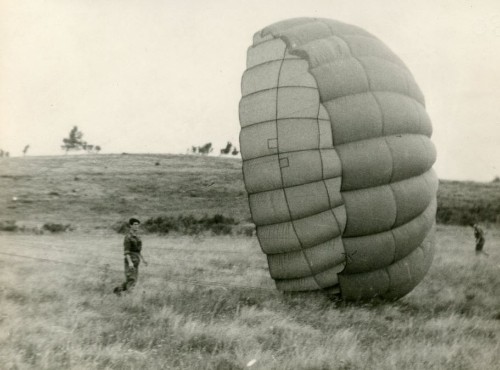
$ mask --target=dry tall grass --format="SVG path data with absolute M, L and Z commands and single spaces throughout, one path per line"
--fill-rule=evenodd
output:
M 267 265 L 255 238 L 214 237 L 204 238 L 144 236 L 145 254 L 152 263 L 147 267 L 141 266 L 140 283 L 132 293 L 117 298 L 110 292 L 122 279 L 121 237 L 112 234 L 90 235 L 69 232 L 60 236 L 0 234 L 0 287 L 0 368 L 8 369 L 340 369 L 499 369 L 500 358 L 500 229 L 488 229 L 486 249 L 490 256 L 475 257 L 472 230 L 463 227 L 439 226 L 437 231 L 438 249 L 433 266 L 423 282 L 410 294 L 397 302 L 357 305 L 337 303 L 322 294 L 285 295 L 275 291 L 267 273 Z

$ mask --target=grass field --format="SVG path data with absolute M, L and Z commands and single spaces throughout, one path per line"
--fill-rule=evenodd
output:
M 112 232 L 112 226 L 133 214 L 143 219 L 160 216 L 222 214 L 248 224 L 250 218 L 241 176 L 241 163 L 237 159 L 171 155 L 89 155 L 0 159 L 0 222 L 15 221 L 21 228 L 16 232 L 0 231 L 0 369 L 398 369 L 500 369 L 500 227 L 495 222 L 485 223 L 487 255 L 475 256 L 472 228 L 454 225 L 437 225 L 437 251 L 432 267 L 420 285 L 404 298 L 392 303 L 346 304 L 320 293 L 291 295 L 278 292 L 269 276 L 266 260 L 255 237 L 170 234 L 166 236 L 144 235 L 144 255 L 151 262 L 148 267 L 141 266 L 140 281 L 134 292 L 118 297 L 111 292 L 123 279 L 122 235 Z M 479 202 L 495 213 L 498 184 L 441 182 L 439 198 L 445 207 L 455 207 L 451 215 L 459 218 Z M 73 231 L 40 235 L 34 232 L 47 222 L 72 225 Z
M 140 283 L 132 293 L 118 298 L 110 292 L 123 279 L 121 237 L 113 234 L 89 235 L 74 233 L 55 235 L 0 234 L 1 252 L 0 364 L 5 369 L 243 369 L 497 369 L 500 360 L 500 230 L 491 228 L 488 233 L 489 257 L 475 257 L 473 250 L 473 239 L 469 229 L 456 226 L 438 226 L 438 249 L 433 266 L 423 282 L 410 294 L 397 302 L 359 305 L 338 303 L 323 294 L 285 295 L 277 292 L 268 276 L 267 265 L 255 238 L 233 237 L 145 237 L 145 255 L 151 262 L 148 267 L 141 266 Z

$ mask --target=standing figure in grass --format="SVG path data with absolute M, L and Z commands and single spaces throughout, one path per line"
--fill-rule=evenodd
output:
M 476 245 L 476 254 L 480 254 L 482 253 L 486 254 L 487 253 L 483 252 L 483 247 L 485 243 L 484 232 L 479 226 L 478 224 L 473 224 L 472 226 L 474 229 L 474 233 Z
M 122 284 L 114 289 L 114 294 L 120 295 L 124 291 L 130 290 L 136 283 L 138 279 L 138 270 L 141 259 L 147 267 L 147 263 L 141 254 L 142 246 L 142 242 L 138 234 L 140 223 L 139 219 L 133 218 L 129 219 L 129 226 L 130 228 L 124 239 L 124 264 L 126 281 Z

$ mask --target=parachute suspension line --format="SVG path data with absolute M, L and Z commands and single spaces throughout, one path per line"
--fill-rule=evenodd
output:
M 298 235 L 297 231 L 294 224 L 287 195 L 285 188 L 283 176 L 283 170 L 280 165 L 280 174 L 282 187 L 285 200 L 293 231 L 296 236 L 300 246 L 300 249 L 308 266 L 311 276 L 319 289 L 324 290 L 325 288 L 318 281 L 314 273 L 311 263 L 306 254 L 304 250 L 304 246 Z M 277 145 L 278 159 L 280 159 L 279 139 L 278 120 L 279 98 L 280 80 L 282 68 L 284 63 L 286 59 L 286 55 L 288 51 L 288 46 L 286 46 L 283 55 L 277 77 L 276 96 L 275 122 L 276 134 Z
M 260 286 L 260 287 L 248 285 L 236 284 L 228 284 L 220 282 L 201 281 L 194 279 L 185 279 L 175 277 L 177 278 L 169 278 L 167 282 L 178 283 L 184 283 L 192 285 L 215 287 L 245 289 L 264 292 L 275 292 L 275 289 L 272 289 Z M 110 271 L 122 273 L 122 270 L 106 267 L 110 265 L 108 264 L 96 266 L 96 265 L 78 263 L 56 260 L 47 258 L 30 256 L 4 252 L 0 252 L 0 255 L 27 259 L 58 264 L 72 266 L 83 267 L 98 270 L 102 268 L 106 268 Z M 145 271 L 141 274 L 159 278 L 161 275 Z M 162 265 L 157 263 L 156 263 L 156 265 Z

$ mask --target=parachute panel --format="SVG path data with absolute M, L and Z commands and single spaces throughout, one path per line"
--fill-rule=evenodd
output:
M 323 181 L 320 181 L 297 186 L 285 188 L 285 193 L 290 213 L 292 219 L 296 220 L 317 214 L 330 209 L 329 196 Z
M 406 70 L 407 68 L 403 61 L 396 55 L 384 44 L 379 40 L 373 37 L 367 37 L 364 35 L 343 35 L 342 38 L 348 44 L 350 52 L 355 58 L 370 57 L 376 57 L 397 64 Z
M 282 180 L 280 175 L 278 155 L 271 155 L 244 161 L 243 164 L 243 174 L 245 181 L 245 185 L 247 193 L 255 193 L 279 189 L 282 185 Z
M 417 176 L 426 172 L 431 168 L 436 159 L 436 152 L 434 146 L 428 137 L 421 135 L 405 135 L 400 137 L 396 136 L 386 136 L 387 143 L 391 149 L 393 160 L 393 172 L 392 181 L 398 181 L 412 177 Z
M 322 180 L 323 173 L 323 169 L 320 152 L 316 150 L 309 150 L 307 151 L 291 152 L 280 154 L 280 168 L 282 179 L 282 187 L 292 187 Z
M 301 59 L 295 59 L 284 61 L 281 59 L 262 64 L 256 65 L 254 68 L 246 70 L 242 79 L 242 95 L 244 96 L 252 94 L 258 91 L 274 89 L 278 86 L 278 73 L 279 75 L 279 82 L 281 87 L 307 87 L 316 88 L 316 83 L 313 77 L 307 71 L 307 62 Z
M 300 59 L 296 56 L 292 55 L 286 51 L 287 49 L 285 44 L 279 39 L 272 39 L 268 40 L 261 40 L 261 42 L 252 47 L 249 48 L 247 54 L 247 70 L 257 65 L 263 64 L 278 60 L 280 61 L 284 59 L 286 60 L 295 59 Z
M 367 92 L 341 97 L 325 102 L 324 105 L 331 119 L 332 132 L 334 140 L 334 145 L 336 145 L 379 137 L 383 135 L 383 125 L 381 111 L 374 94 Z
M 306 291 L 331 288 L 338 286 L 339 282 L 338 274 L 343 270 L 344 266 L 345 265 L 341 264 L 315 275 L 302 278 L 292 279 L 276 279 L 275 281 L 277 289 L 283 291 Z
M 324 243 L 303 250 L 286 253 L 268 255 L 269 270 L 272 277 L 276 279 L 288 279 L 299 278 L 308 276 L 322 272 L 336 266 L 344 263 L 343 249 L 340 236 Z
M 430 120 L 422 104 L 411 98 L 401 94 L 390 92 L 373 92 L 373 95 L 376 99 L 383 117 L 383 129 L 384 135 L 411 134 L 418 134 L 430 137 L 432 133 L 432 128 Z
M 369 91 L 369 82 L 367 78 L 362 65 L 354 58 L 344 58 L 316 67 L 310 71 L 316 79 L 321 96 L 322 103 L 334 99 Z
M 277 98 L 275 90 L 265 90 L 241 97 L 239 108 L 239 115 L 241 126 L 243 127 L 260 123 L 273 122 L 276 118 L 276 104 Z M 259 111 L 255 110 L 255 106 L 259 106 Z
M 309 118 L 311 119 L 304 119 L 282 119 L 277 121 L 276 124 L 278 132 L 276 137 L 279 137 L 278 147 L 280 153 L 305 150 L 313 150 L 318 148 L 319 129 L 317 119 Z
M 433 181 L 436 177 L 433 171 L 431 170 L 422 175 L 397 182 L 391 183 L 390 185 L 396 201 L 397 209 L 397 214 L 395 223 L 392 227 L 396 227 L 408 222 L 416 217 L 426 209 L 433 200 L 437 190 L 437 181 Z
M 270 225 L 264 225 L 257 227 L 257 235 L 263 252 L 269 256 L 271 254 L 283 253 L 301 250 L 301 245 L 293 226 L 292 222 L 286 222 Z
M 377 187 L 351 191 L 342 193 L 346 208 L 347 218 L 347 224 L 344 233 L 344 237 L 359 236 L 374 234 L 389 230 L 395 222 L 397 213 L 397 205 L 389 184 Z
M 276 128 L 274 122 L 268 122 L 255 124 L 242 128 L 240 135 L 240 148 L 242 152 L 242 156 L 243 160 L 248 160 L 272 155 L 278 153 L 278 147 L 276 135 Z
M 338 236 L 341 234 L 339 225 L 334 213 L 330 210 L 308 217 L 292 221 L 295 229 L 295 230 L 303 248 L 307 248 L 325 242 Z

